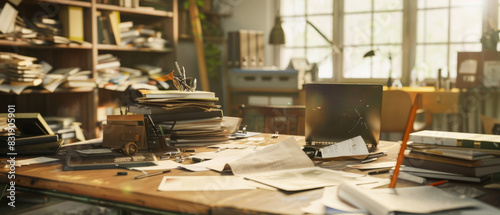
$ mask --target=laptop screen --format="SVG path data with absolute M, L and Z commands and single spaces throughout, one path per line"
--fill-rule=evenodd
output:
M 306 143 L 312 145 L 320 145 L 331 144 L 339 142 L 361 135 L 365 143 L 374 147 L 378 144 L 380 133 L 380 121 L 382 97 L 383 86 L 370 84 L 305 84 L 306 100 L 306 108 L 305 119 L 306 123 L 305 130 Z

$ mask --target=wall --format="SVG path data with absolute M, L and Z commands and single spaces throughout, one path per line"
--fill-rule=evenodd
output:
M 270 31 L 274 23 L 274 16 L 276 12 L 274 8 L 275 1 L 263 0 L 242 0 L 240 4 L 234 7 L 232 11 L 232 15 L 227 17 L 222 17 L 222 27 L 224 30 L 225 35 L 227 38 L 227 32 L 244 29 L 263 31 L 265 34 L 265 39 L 266 43 L 265 48 L 265 66 L 272 66 L 274 59 L 272 55 L 273 47 L 267 44 Z M 192 41 L 179 41 L 177 48 L 177 60 L 181 66 L 185 66 L 188 76 L 198 77 L 198 67 L 196 53 L 196 49 Z M 227 106 L 224 96 L 226 94 L 224 81 L 211 81 L 211 88 L 221 100 L 220 104 L 221 104 L 225 110 Z M 198 89 L 202 88 L 201 87 L 198 80 Z M 226 46 L 222 45 L 219 47 L 225 49 Z M 223 49 L 224 55 L 228 52 Z M 221 71 L 221 74 L 224 75 L 225 71 Z

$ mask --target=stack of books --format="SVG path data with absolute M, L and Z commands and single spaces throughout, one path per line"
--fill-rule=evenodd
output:
M 218 100 L 214 92 L 202 91 L 186 92 L 175 90 L 138 90 L 143 96 L 136 98 L 137 104 L 129 105 L 128 110 L 132 113 L 149 115 L 157 128 L 162 134 L 171 134 L 171 139 L 179 143 L 213 142 L 227 140 L 231 134 L 239 124 L 239 119 L 235 120 L 234 118 L 224 117 L 219 105 L 215 104 Z
M 34 63 L 37 59 L 37 58 L 15 54 L 15 53 L 4 52 L 0 52 L 0 74 L 8 81 L 11 86 L 37 86 L 41 84 L 45 75 L 41 64 Z
M 55 18 L 57 14 L 35 16 L 33 19 L 27 19 L 25 15 L 20 13 L 14 6 L 9 3 L 5 3 L 0 13 L 0 18 L 3 22 L 0 22 L 0 32 L 4 33 L 3 37 L 9 40 L 18 40 L 27 42 L 31 44 L 43 45 L 62 44 L 68 44 L 72 43 L 81 44 L 90 44 L 83 40 L 83 7 L 66 6 L 59 8 L 58 21 Z
M 438 131 L 430 131 L 426 130 L 410 134 L 410 141 L 413 141 L 409 145 L 410 151 L 406 153 L 403 163 L 405 166 L 401 168 L 401 171 L 422 177 L 477 182 L 488 180 L 498 181 L 500 178 L 500 136 L 496 135 L 492 135 L 452 132 Z

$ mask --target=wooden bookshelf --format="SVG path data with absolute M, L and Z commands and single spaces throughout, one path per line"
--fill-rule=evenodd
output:
M 166 11 L 148 8 L 128 8 L 115 5 L 102 4 L 97 0 L 23 0 L 17 8 L 21 17 L 34 17 L 41 14 L 50 15 L 54 18 L 58 19 L 58 11 L 47 11 L 44 7 L 56 10 L 61 9 L 57 6 L 72 6 L 81 7 L 83 11 L 84 44 L 74 44 L 38 45 L 23 41 L 0 40 L 0 51 L 17 53 L 22 55 L 36 57 L 39 61 L 44 60 L 55 68 L 79 67 L 83 70 L 90 70 L 94 79 L 99 76 L 96 68 L 98 55 L 110 53 L 121 59 L 122 66 L 131 67 L 138 64 L 147 64 L 159 66 L 166 69 L 171 69 L 176 57 L 176 51 L 178 39 L 178 5 L 177 0 L 167 0 L 170 10 Z M 18 112 L 39 112 L 44 116 L 59 116 L 74 117 L 83 124 L 82 128 L 86 131 L 86 138 L 97 138 L 97 107 L 116 103 L 116 98 L 99 97 L 99 90 L 95 88 L 88 88 L 58 89 L 54 92 L 50 92 L 41 88 L 27 88 L 19 95 L 11 93 L 0 93 L 0 108 L 9 105 L 16 105 Z M 162 38 L 168 41 L 166 47 L 159 49 L 115 45 L 111 44 L 98 44 L 98 15 L 104 11 L 119 11 L 121 22 L 132 21 L 136 24 L 153 25 L 161 34 Z M 7 111 L 2 108 L 0 112 Z

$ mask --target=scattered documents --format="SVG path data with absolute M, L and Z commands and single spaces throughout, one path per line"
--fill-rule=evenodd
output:
M 306 154 L 302 151 L 295 139 L 292 137 L 278 143 L 257 151 L 251 153 L 228 163 L 228 167 L 232 170 L 233 174 L 247 178 L 280 189 L 288 191 L 295 191 L 304 190 L 328 186 L 338 185 L 347 181 L 351 181 L 364 176 L 364 175 L 332 170 L 316 167 Z
M 158 188 L 159 191 L 212 191 L 233 190 L 256 189 L 256 186 L 252 186 L 252 184 L 247 182 L 243 177 L 233 176 L 164 176 Z

